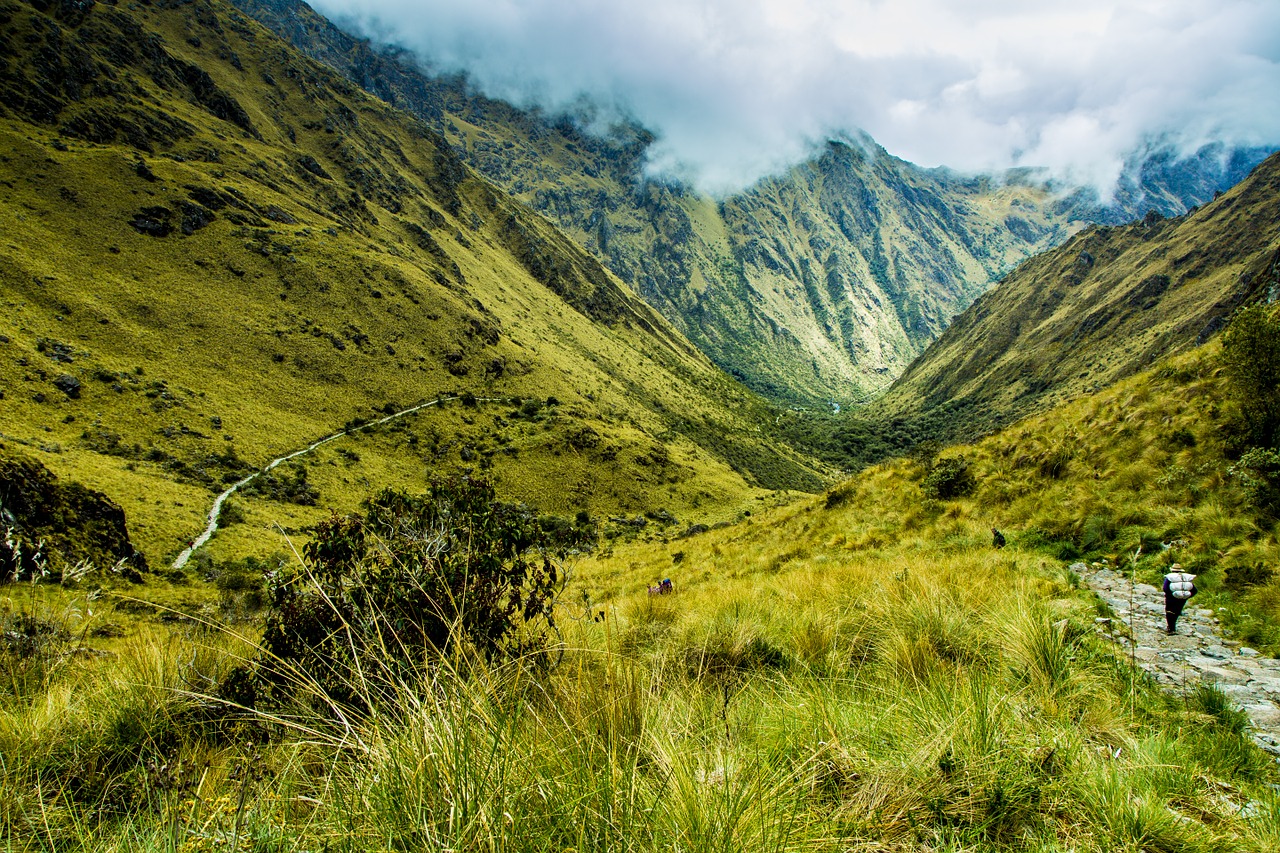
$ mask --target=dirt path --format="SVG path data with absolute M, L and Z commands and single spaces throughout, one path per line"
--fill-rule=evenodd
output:
M 1131 626 L 1134 642 L 1132 652 L 1138 664 L 1167 688 L 1182 689 L 1202 681 L 1211 681 L 1247 713 L 1253 725 L 1253 740 L 1272 755 L 1280 756 L 1280 661 L 1260 656 L 1258 652 L 1232 640 L 1224 639 L 1214 611 L 1196 607 L 1192 598 L 1178 621 L 1178 634 L 1166 635 L 1162 590 L 1144 583 L 1135 584 L 1112 568 L 1098 568 L 1079 562 L 1070 567 L 1116 613 L 1115 626 L 1102 619 L 1096 621 L 1099 632 L 1114 639 L 1129 653 L 1131 645 L 1123 626 Z
M 454 396 L 444 396 L 413 406 L 367 423 L 337 432 L 315 441 L 305 447 L 274 459 L 260 470 L 233 484 L 217 496 L 208 515 L 208 523 L 205 529 L 175 560 L 172 567 L 179 570 L 185 567 L 192 554 L 206 543 L 217 530 L 219 514 L 225 501 L 239 489 L 285 462 L 313 451 L 321 446 L 357 431 L 378 426 L 407 415 L 412 414 L 445 401 L 459 399 Z M 498 402 L 507 398 L 476 398 L 477 403 Z

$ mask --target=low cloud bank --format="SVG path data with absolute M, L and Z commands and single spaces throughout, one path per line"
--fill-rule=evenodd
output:
M 1232 145 L 1280 145 L 1280 4 L 1270 0 L 1163 0 L 1159 3 L 1001 0 L 648 0 L 639 4 L 600 0 L 314 0 L 319 12 L 374 39 L 410 48 L 436 71 L 466 71 L 480 91 L 523 105 L 562 110 L 584 97 L 636 119 L 657 133 L 651 168 L 676 173 L 713 193 L 731 192 L 803 158 L 826 137 L 864 130 L 893 154 L 922 165 L 983 172 L 1014 166 L 1043 167 L 1061 181 L 1095 186 L 1107 197 L 1132 153 L 1160 144 L 1191 152 L 1212 141 Z

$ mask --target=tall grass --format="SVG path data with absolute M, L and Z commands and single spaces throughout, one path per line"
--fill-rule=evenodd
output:
M 568 647 L 560 666 L 549 672 L 521 661 L 487 664 L 460 648 L 450 658 L 424 660 L 393 682 L 350 678 L 364 712 L 341 715 L 309 673 L 291 670 L 299 701 L 254 715 L 220 704 L 209 685 L 256 650 L 228 631 L 154 629 L 120 644 L 115 658 L 50 667 L 47 676 L 0 702 L 0 807 L 9 850 L 748 850 L 1270 851 L 1280 837 L 1276 767 L 1253 745 L 1242 715 L 1214 687 L 1164 695 L 1094 630 L 1095 603 L 1066 568 L 1065 548 L 1091 557 L 1143 544 L 1138 577 L 1151 577 L 1170 559 L 1203 560 L 1206 601 L 1251 601 L 1264 626 L 1267 585 L 1230 600 L 1204 550 L 1213 547 L 1243 561 L 1274 547 L 1257 521 L 1240 519 L 1238 497 L 1212 473 L 1176 475 L 1205 485 L 1199 498 L 1105 472 L 1164 470 L 1170 460 L 1193 472 L 1181 445 L 1165 455 L 1140 450 L 1149 430 L 1194 425 L 1195 398 L 1157 418 L 1133 414 L 1143 396 L 1120 388 L 1122 397 L 1067 411 L 1076 448 L 1064 471 L 1046 471 L 1037 458 L 1063 443 L 1040 439 L 1035 424 L 992 438 L 970 451 L 980 484 L 973 498 L 925 500 L 914 462 L 872 468 L 839 493 L 760 512 L 737 525 L 670 543 L 636 543 L 581 561 L 557 614 Z M 1117 450 L 1101 432 L 1107 422 L 1133 429 L 1132 448 Z M 670 575 L 675 594 L 649 597 L 646 585 Z M 1011 534 L 1003 551 L 989 544 L 992 525 Z M 1153 385 L 1144 406 L 1164 399 Z

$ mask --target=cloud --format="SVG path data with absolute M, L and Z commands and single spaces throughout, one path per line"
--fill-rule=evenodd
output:
M 1280 3 L 1264 0 L 826 0 L 471 0 L 314 0 L 317 10 L 376 39 L 409 48 L 436 70 L 466 70 L 482 92 L 518 103 L 563 110 L 584 95 L 635 117 L 661 138 L 652 153 L 655 166 L 690 176 L 705 190 L 729 192 L 800 159 L 829 135 L 866 131 L 893 154 L 923 165 L 977 171 L 1016 166 L 1045 167 L 1060 178 L 1110 189 L 1127 155 L 1157 141 L 1189 151 L 1211 141 L 1248 145 L 1280 145 Z

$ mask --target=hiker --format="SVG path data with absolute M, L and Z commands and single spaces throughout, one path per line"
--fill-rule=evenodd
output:
M 1164 576 L 1163 589 L 1165 601 L 1165 611 L 1167 626 L 1166 633 L 1172 635 L 1176 633 L 1176 623 L 1188 599 L 1195 595 L 1197 590 L 1193 582 L 1195 575 L 1181 571 L 1182 565 L 1174 562 L 1169 573 Z
M 657 586 L 648 586 L 648 593 L 650 596 L 659 595 L 666 595 L 673 592 L 673 583 L 669 578 L 665 578 Z
M 1003 534 L 998 529 L 993 527 L 992 529 L 993 539 L 993 547 L 997 549 L 1003 548 L 1006 544 L 1006 540 Z

